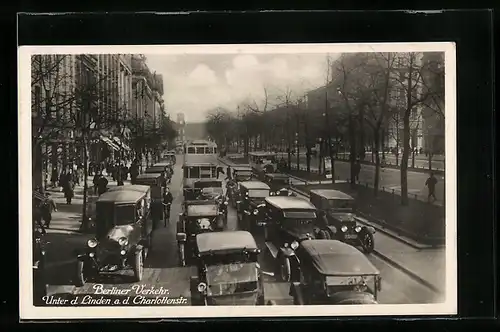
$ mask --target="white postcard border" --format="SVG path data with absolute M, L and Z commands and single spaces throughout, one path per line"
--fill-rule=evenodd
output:
M 456 143 L 456 53 L 455 44 L 450 42 L 437 43 L 367 43 L 345 44 L 273 44 L 219 45 L 194 45 L 142 46 L 138 45 L 118 46 L 23 46 L 18 49 L 19 107 L 18 113 L 19 169 L 19 276 L 20 286 L 19 291 L 20 319 L 42 319 L 46 320 L 65 319 L 163 318 L 167 319 L 184 318 L 307 316 L 329 316 L 416 315 L 450 315 L 457 314 L 457 240 Z M 446 200 L 446 302 L 435 304 L 423 304 L 323 306 L 228 306 L 188 307 L 184 306 L 150 307 L 34 307 L 32 295 L 33 290 L 32 261 L 32 236 L 31 217 L 32 213 L 31 138 L 31 54 L 79 54 L 83 53 L 106 54 L 112 53 L 129 54 L 133 53 L 152 54 L 229 54 L 339 53 L 343 52 L 445 52 L 445 94 Z

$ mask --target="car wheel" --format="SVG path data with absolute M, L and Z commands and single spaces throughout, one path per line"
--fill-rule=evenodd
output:
M 325 230 L 320 230 L 318 234 L 319 239 L 321 239 L 330 240 L 331 238 L 330 234 Z
M 85 264 L 86 265 L 84 261 L 80 260 L 77 261 L 76 274 L 76 278 L 75 285 L 78 287 L 82 287 L 85 283 L 87 278 L 85 268 L 86 268 Z
M 138 282 L 142 280 L 143 274 L 143 259 L 144 253 L 143 255 L 143 250 L 139 250 L 135 252 L 134 263 L 133 269 L 135 281 Z
M 367 254 L 370 254 L 374 249 L 374 241 L 373 234 L 366 232 L 363 237 L 362 244 L 363 251 Z
M 280 275 L 281 281 L 286 282 L 290 282 L 291 278 L 291 268 L 290 261 L 288 258 L 284 257 L 285 258 L 282 258 L 280 266 Z

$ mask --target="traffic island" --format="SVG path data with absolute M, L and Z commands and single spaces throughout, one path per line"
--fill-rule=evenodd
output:
M 293 185 L 298 190 L 307 193 L 313 189 L 335 189 L 346 193 L 350 195 L 356 200 L 357 210 L 360 216 L 365 218 L 389 230 L 423 244 L 434 246 L 441 246 L 445 244 L 445 211 L 444 207 L 435 205 L 409 198 L 407 206 L 401 206 L 401 196 L 389 192 L 379 191 L 375 197 L 374 190 L 375 189 L 357 184 L 353 186 L 348 183 L 331 184 Z

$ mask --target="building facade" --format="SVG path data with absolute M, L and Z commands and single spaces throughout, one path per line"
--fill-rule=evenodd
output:
M 130 149 L 127 144 L 129 133 L 122 120 L 126 118 L 132 105 L 132 86 L 131 63 L 129 55 L 88 54 L 76 54 L 72 55 L 37 55 L 32 58 L 32 135 L 33 143 L 33 170 L 34 186 L 47 183 L 56 178 L 64 171 L 84 166 L 85 161 L 97 163 L 127 156 Z M 89 148 L 87 152 L 83 147 L 86 140 Z

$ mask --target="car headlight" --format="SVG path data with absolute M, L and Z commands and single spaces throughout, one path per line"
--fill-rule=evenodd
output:
M 226 201 L 224 201 L 224 205 L 228 205 L 228 202 Z
M 279 195 L 280 193 L 280 191 L 278 191 L 274 194 Z
M 299 247 L 299 243 L 297 241 L 293 241 L 291 244 L 291 248 L 294 250 L 295 250 Z
M 355 227 L 355 231 L 359 233 L 361 231 L 361 227 L 360 226 L 356 226 L 358 227 Z
M 123 237 L 119 239 L 118 242 L 120 246 L 124 246 L 128 245 L 128 241 L 129 242 L 127 238 Z
M 290 245 L 288 243 L 284 243 L 284 247 L 286 248 Z
M 89 239 L 87 242 L 88 247 L 90 248 L 94 248 L 96 247 L 98 243 L 97 240 L 93 239 Z
M 257 215 L 258 214 L 258 210 L 256 208 L 253 212 L 254 215 Z
M 346 226 L 342 226 L 341 229 L 342 232 L 346 232 L 348 229 L 348 227 Z
M 197 287 L 197 289 L 200 293 L 204 292 L 207 288 L 207 285 L 206 284 L 202 282 L 203 283 L 199 283 Z

